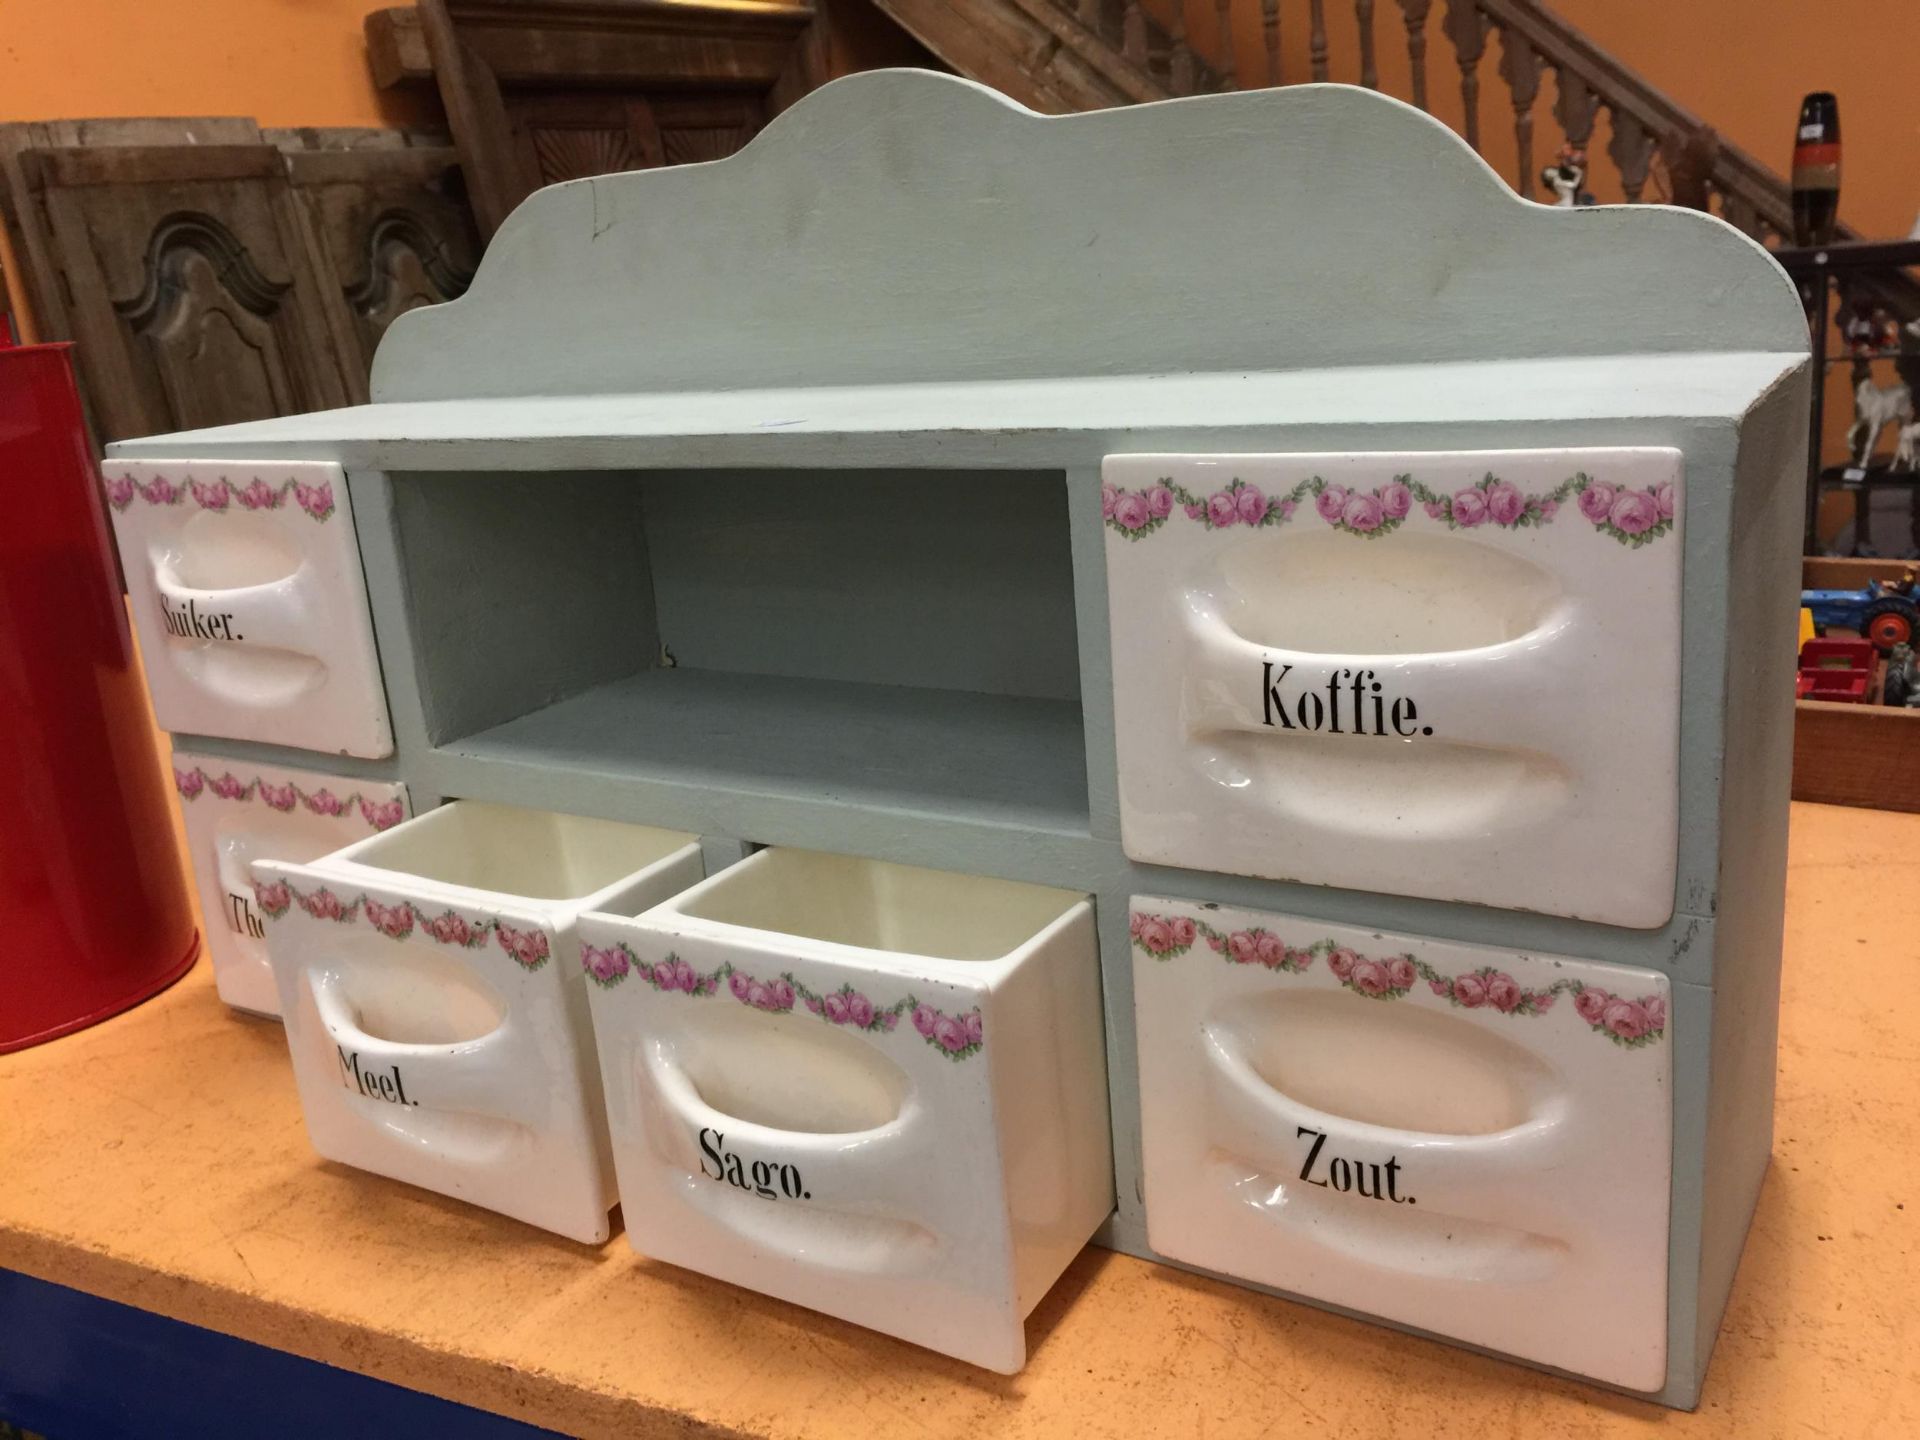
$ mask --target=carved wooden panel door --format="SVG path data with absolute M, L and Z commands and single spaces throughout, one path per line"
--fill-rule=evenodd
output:
M 631 169 L 655 167 L 665 163 L 663 139 L 651 105 L 644 97 L 611 93 L 537 95 L 519 98 L 506 112 L 521 171 L 541 185 Z
M 490 236 L 515 206 L 542 185 L 610 172 L 725 157 L 736 151 L 764 125 L 779 95 L 801 92 L 822 80 L 813 46 L 799 43 L 816 19 L 812 7 L 790 4 L 556 4 L 551 0 L 421 0 L 403 10 L 376 12 L 368 31 L 376 72 L 403 79 L 424 69 L 435 80 L 472 187 L 475 214 L 483 233 Z
M 347 358 L 346 379 L 352 403 L 368 400 L 367 381 L 375 349 L 391 321 L 410 309 L 463 295 L 477 266 L 480 248 L 454 151 L 450 146 L 393 146 L 287 152 L 284 161 L 318 271 L 331 291 L 326 308 L 337 348 Z
M 102 441 L 350 404 L 349 364 L 327 322 L 323 287 L 292 202 L 281 152 L 265 144 L 203 147 L 50 149 L 23 154 L 29 185 L 38 193 L 65 284 L 69 315 Z

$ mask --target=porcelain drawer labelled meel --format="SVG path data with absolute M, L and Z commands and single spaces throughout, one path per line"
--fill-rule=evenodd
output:
M 266 944 L 265 918 L 255 905 L 250 866 L 255 859 L 310 861 L 400 824 L 409 814 L 404 785 L 288 768 L 175 748 L 171 762 L 184 820 L 189 858 L 206 924 L 206 943 L 220 997 L 231 1006 L 277 1018 L 280 1006 Z
M 255 908 L 262 914 L 303 1111 L 314 1147 L 322 1156 L 483 1206 L 585 1243 L 605 1242 L 615 1196 L 605 1118 L 574 926 L 588 906 L 648 906 L 699 880 L 703 867 L 696 837 L 642 826 L 464 801 L 454 802 L 315 862 L 255 861 Z
M 1130 920 L 1140 1061 L 1146 1214 L 1152 1248 L 1172 1258 L 1634 1389 L 1656 1391 L 1665 1381 L 1672 1049 L 1667 977 L 1653 971 L 1497 950 L 1153 897 L 1135 897 Z
M 369 758 L 385 758 L 394 750 L 349 497 L 342 467 L 327 463 L 181 461 L 144 464 L 108 461 L 102 471 L 156 719 L 165 730 L 236 738 Z
M 1025 1361 L 1024 1319 L 1110 1211 L 1114 1194 L 1093 906 L 1076 892 L 777 847 L 762 851 L 644 915 L 587 914 L 580 924 L 625 1224 L 635 1250 L 1009 1374 Z
M 1563 449 L 1472 453 L 1109 456 L 1103 470 L 1123 847 L 1135 861 L 1529 910 L 1633 927 L 1656 927 L 1671 918 L 1676 868 L 1680 586 L 1680 453 L 1662 449 Z

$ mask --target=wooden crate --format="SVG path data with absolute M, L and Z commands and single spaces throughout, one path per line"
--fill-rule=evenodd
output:
M 1920 711 L 1879 705 L 1800 700 L 1796 706 L 1792 794 L 1794 799 L 1920 813 Z M 1872 579 L 1896 579 L 1911 563 L 1895 559 L 1809 558 L 1803 562 L 1803 585 L 1809 588 L 1855 588 Z

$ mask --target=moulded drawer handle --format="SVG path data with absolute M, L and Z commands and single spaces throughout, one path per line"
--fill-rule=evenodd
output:
M 725 1113 L 704 1102 L 686 1069 L 651 1045 L 646 1061 L 661 1101 L 683 1135 L 668 1142 L 672 1150 L 710 1180 L 726 1180 L 735 1156 L 749 1179 L 755 1162 L 764 1165 L 779 1199 L 820 1206 L 853 1215 L 903 1219 L 917 1216 L 924 1209 L 919 1160 L 922 1113 L 909 1099 L 901 1114 L 876 1129 L 847 1133 L 813 1133 L 770 1127 Z
M 1323 1190 L 1357 1189 L 1365 1197 L 1552 1234 L 1564 1232 L 1571 1220 L 1562 1205 L 1537 1200 L 1552 1175 L 1565 1142 L 1561 1106 L 1552 1104 L 1514 1128 L 1488 1135 L 1453 1135 L 1393 1129 L 1337 1117 L 1298 1102 L 1263 1079 L 1230 1036 L 1209 1025 L 1204 1046 L 1213 1137 L 1218 1145 L 1291 1181 Z
M 371 1098 L 428 1110 L 456 1111 L 509 1120 L 536 1128 L 546 1123 L 549 1103 L 538 1082 L 543 1067 L 524 1054 L 525 1046 L 510 1014 L 496 1029 L 476 1039 L 448 1044 L 408 1044 L 379 1038 L 361 1028 L 341 977 L 333 972 L 309 971 L 307 978 L 317 1013 L 338 1053 L 342 1082 Z
M 313 648 L 316 619 L 311 609 L 309 574 L 305 565 L 288 577 L 265 584 L 213 590 L 181 586 L 163 565 L 153 575 L 167 633 L 176 639 L 211 643 L 270 647 L 309 653 Z
M 1579 628 L 1572 612 L 1562 611 L 1529 635 L 1472 650 L 1406 654 L 1334 654 L 1297 651 L 1259 644 L 1235 634 L 1214 604 L 1195 594 L 1187 607 L 1186 720 L 1190 734 L 1230 729 L 1269 736 L 1305 733 L 1383 739 L 1497 743 L 1552 752 L 1562 740 L 1569 687 L 1576 682 L 1568 640 Z

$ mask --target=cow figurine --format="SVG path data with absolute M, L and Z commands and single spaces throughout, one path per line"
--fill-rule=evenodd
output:
M 1896 449 L 1892 468 L 1912 471 L 1920 468 L 1920 422 L 1911 422 L 1902 426 L 1898 432 Z
M 1871 358 L 1883 352 L 1897 350 L 1900 344 L 1900 325 L 1884 307 L 1864 301 L 1855 301 L 1840 321 L 1842 339 L 1850 356 L 1858 360 Z
M 1541 175 L 1543 185 L 1554 192 L 1557 198 L 1554 202 L 1555 208 L 1571 208 L 1596 204 L 1595 197 L 1583 189 L 1587 168 L 1587 156 L 1584 148 L 1570 143 L 1561 147 L 1556 161 L 1543 169 Z

